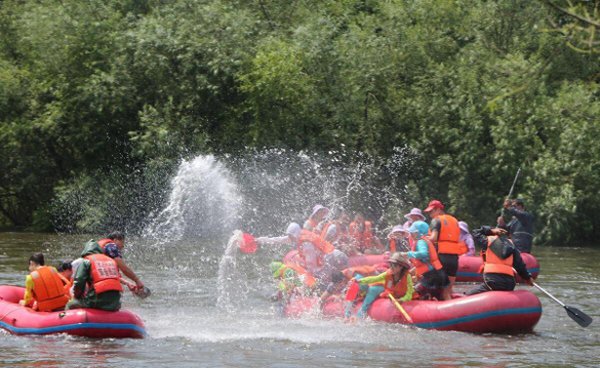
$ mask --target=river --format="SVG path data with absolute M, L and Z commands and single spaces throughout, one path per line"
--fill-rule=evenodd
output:
M 113 367 L 157 367 L 170 365 L 176 367 L 316 367 L 475 366 L 545 367 L 552 366 L 597 366 L 600 341 L 598 304 L 600 299 L 600 269 L 594 263 L 600 256 L 600 248 L 536 247 L 534 253 L 542 265 L 538 283 L 569 305 L 579 308 L 596 320 L 587 328 L 582 328 L 569 318 L 564 309 L 536 290 L 543 306 L 543 316 L 532 334 L 516 335 L 475 334 L 425 330 L 368 321 L 350 325 L 338 320 L 323 320 L 317 315 L 294 320 L 286 319 L 278 315 L 276 306 L 268 300 L 275 287 L 269 276 L 268 263 L 284 254 L 286 249 L 262 249 L 252 256 L 233 251 L 226 254 L 226 239 L 200 243 L 192 240 L 160 241 L 138 238 L 127 239 L 125 257 L 153 293 L 148 299 L 140 300 L 125 292 L 122 306 L 140 315 L 145 322 L 148 334 L 146 339 L 99 340 L 66 336 L 15 336 L 0 331 L 0 366 Z M 76 257 L 89 236 L 21 233 L 0 233 L 0 284 L 24 284 L 29 254 L 39 251 L 45 252 L 48 264 L 55 264 L 58 260 Z M 461 285 L 458 290 L 465 290 L 473 285 Z

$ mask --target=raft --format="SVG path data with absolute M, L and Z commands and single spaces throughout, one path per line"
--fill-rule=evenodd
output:
M 456 282 L 483 282 L 482 274 L 479 271 L 483 263 L 481 256 L 468 256 L 464 255 L 459 257 L 459 266 L 456 277 Z M 382 263 L 386 263 L 389 257 L 389 252 L 379 255 L 358 255 L 349 257 L 349 267 L 364 265 L 373 265 Z M 539 263 L 535 257 L 528 253 L 521 253 L 523 259 L 530 274 L 536 279 L 540 271 L 540 267 Z M 284 258 L 284 262 L 299 263 L 299 256 L 297 250 L 291 250 Z M 520 277 L 516 275 L 517 282 L 522 281 Z
M 508 334 L 532 332 L 541 317 L 542 309 L 541 304 L 536 295 L 525 289 L 515 291 L 494 291 L 468 296 L 463 296 L 447 301 L 425 301 L 415 300 L 402 303 L 403 307 L 411 318 L 412 322 L 407 321 L 391 300 L 384 298 L 379 298 L 374 301 L 368 312 L 370 318 L 377 321 L 407 325 L 425 329 L 460 331 L 474 333 L 497 333 Z M 308 297 L 295 297 L 286 304 L 283 309 L 284 315 L 291 318 L 297 318 L 306 313 L 313 312 L 319 308 L 318 298 Z M 344 316 L 344 302 L 338 298 L 331 297 L 324 303 L 322 311 L 323 316 L 333 318 Z M 358 311 L 361 303 L 357 303 L 354 312 Z
M 124 310 L 113 312 L 87 308 L 53 312 L 39 312 L 18 304 L 19 300 L 23 299 L 25 288 L 17 286 L 0 285 L 0 327 L 13 334 L 20 335 L 32 335 L 65 334 L 96 338 L 144 338 L 146 334 L 144 324 L 140 317 L 130 311 Z

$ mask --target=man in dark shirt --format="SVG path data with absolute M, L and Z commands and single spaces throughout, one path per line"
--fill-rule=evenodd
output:
M 502 216 L 498 218 L 498 223 L 499 227 L 506 229 L 512 241 L 517 249 L 522 252 L 531 253 L 533 237 L 534 216 L 525 210 L 523 199 L 518 198 L 514 200 L 507 199 L 504 203 L 502 212 Z M 507 224 L 506 219 L 510 219 Z
M 465 294 L 472 295 L 492 290 L 509 291 L 514 290 L 516 283 L 513 272 L 513 270 L 519 274 L 528 285 L 533 286 L 533 280 L 527 269 L 518 249 L 506 238 L 506 230 L 499 228 L 492 228 L 488 226 L 482 226 L 481 228 L 473 230 L 472 233 L 476 247 L 481 247 L 485 265 L 483 276 L 484 282 L 476 288 L 470 290 Z M 502 263 L 510 263 L 503 267 L 507 270 L 502 271 L 502 267 L 494 269 L 488 265 L 492 262 L 491 257 L 497 262 Z M 488 241 L 492 248 L 488 252 Z M 512 263 L 503 261 L 505 260 L 509 261 L 512 256 Z M 494 254 L 489 254 L 493 250 Z

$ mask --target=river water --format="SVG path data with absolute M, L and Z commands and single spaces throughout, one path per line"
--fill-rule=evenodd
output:
M 113 367 L 157 367 L 170 365 L 174 367 L 315 367 L 478 366 L 540 366 L 597 366 L 600 347 L 599 317 L 600 269 L 594 262 L 600 258 L 600 250 L 591 248 L 536 248 L 534 252 L 541 264 L 539 283 L 568 305 L 577 307 L 596 319 L 588 328 L 582 328 L 568 317 L 565 310 L 537 291 L 543 306 L 543 315 L 534 333 L 517 336 L 434 331 L 367 321 L 351 325 L 338 320 L 323 320 L 317 315 L 294 320 L 283 318 L 269 298 L 274 289 L 274 282 L 269 278 L 268 263 L 286 253 L 286 249 L 261 249 L 254 255 L 244 255 L 227 247 L 227 238 L 200 242 L 188 239 L 169 241 L 127 238 L 125 258 L 153 293 L 145 300 L 136 299 L 129 293 L 124 294 L 122 306 L 140 315 L 145 322 L 148 334 L 146 339 L 99 340 L 58 335 L 42 337 L 16 336 L 0 331 L 0 366 Z M 21 233 L 0 233 L 0 284 L 23 284 L 29 255 L 43 250 L 50 265 L 61 259 L 76 257 L 89 236 Z M 463 291 L 473 285 L 459 286 Z

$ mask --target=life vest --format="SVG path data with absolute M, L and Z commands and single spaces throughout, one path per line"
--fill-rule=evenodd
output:
M 311 231 L 302 228 L 298 244 L 298 252 L 301 258 L 305 259 L 303 251 L 302 243 L 307 242 L 312 244 L 319 250 L 318 263 L 319 266 L 322 266 L 324 262 L 324 255 L 332 252 L 335 250 L 334 246 L 330 243 L 326 241 L 318 235 Z
M 120 281 L 120 274 L 116 261 L 109 257 L 103 254 L 94 254 L 84 257 L 91 263 L 91 270 L 92 284 L 97 295 L 107 291 L 123 291 Z
M 442 265 L 440 261 L 436 250 L 433 244 L 429 238 L 423 236 L 419 240 L 423 240 L 427 243 L 429 254 L 429 262 L 427 263 L 415 258 L 410 258 L 411 263 L 415 266 L 417 277 L 433 269 L 438 270 L 442 269 Z M 411 244 L 411 250 L 415 252 L 417 242 L 413 241 Z
M 446 214 L 438 216 L 441 226 L 438 236 L 437 244 L 438 254 L 454 254 L 458 255 L 466 253 L 467 251 L 466 245 L 460 241 L 460 230 L 457 219 L 450 215 Z
M 114 241 L 111 239 L 106 238 L 104 239 L 98 240 L 97 243 L 104 252 L 104 250 L 105 246 Z
M 498 236 L 488 236 L 488 246 L 485 255 L 485 262 L 483 270 L 483 273 L 493 273 L 504 274 L 509 275 L 514 277 L 513 264 L 513 254 L 504 259 L 496 253 L 501 253 L 501 248 L 503 248 L 501 241 Z M 505 239 L 505 241 L 512 243 L 509 239 Z
M 364 228 L 362 232 L 359 231 L 359 227 L 356 222 L 352 222 L 349 227 L 349 233 L 356 241 L 360 250 L 363 251 L 368 248 L 375 246 L 375 242 L 373 241 L 372 226 L 371 221 L 364 221 Z
M 410 277 L 410 273 L 406 272 L 397 283 L 394 284 L 393 275 L 391 270 L 386 271 L 384 285 L 385 291 L 379 295 L 386 298 L 390 294 L 397 298 L 401 298 L 406 294 L 408 282 L 406 277 Z
M 42 311 L 51 311 L 62 308 L 66 305 L 70 298 L 68 293 L 65 292 L 65 286 L 55 267 L 43 266 L 30 273 L 34 283 L 33 294 L 37 304 L 37 310 Z
M 395 238 L 391 238 L 389 241 L 389 245 L 390 251 L 392 254 L 396 252 L 396 240 Z
M 315 286 L 316 280 L 308 271 L 299 265 L 292 263 L 285 263 L 278 271 L 278 276 L 281 280 L 285 278 L 285 272 L 288 268 L 294 270 L 301 280 L 303 284 L 311 288 Z

